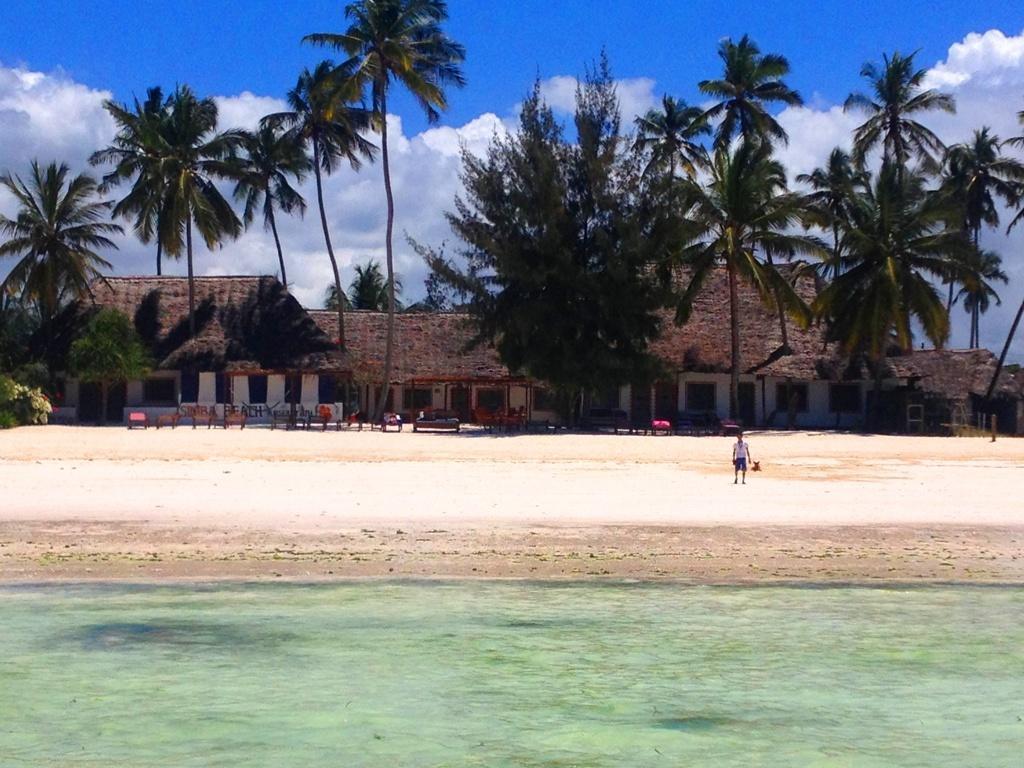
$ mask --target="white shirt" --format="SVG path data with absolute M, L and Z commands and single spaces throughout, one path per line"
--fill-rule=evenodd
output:
M 750 460 L 749 444 L 743 440 L 739 440 L 734 444 L 733 451 L 733 460 L 741 459 Z

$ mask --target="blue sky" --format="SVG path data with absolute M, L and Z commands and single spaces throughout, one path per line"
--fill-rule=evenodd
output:
M 834 146 L 846 146 L 862 116 L 837 109 L 850 91 L 861 87 L 860 66 L 892 50 L 919 51 L 918 65 L 929 70 L 928 83 L 956 96 L 957 115 L 928 115 L 927 122 L 947 144 L 964 141 L 983 123 L 1004 138 L 1022 133 L 1015 114 L 1024 107 L 1024 17 L 1017 3 L 986 0 L 796 0 L 789 2 L 738 0 L 615 0 L 451 0 L 449 33 L 466 46 L 468 88 L 450 93 L 451 108 L 438 128 L 429 129 L 414 103 L 397 92 L 390 102 L 393 178 L 398 205 L 395 261 L 410 301 L 422 297 L 426 267 L 404 236 L 429 245 L 455 244 L 444 216 L 461 190 L 459 148 L 480 152 L 513 122 L 516 106 L 539 76 L 544 97 L 563 116 L 572 108 L 575 76 L 606 47 L 618 82 L 625 121 L 655 105 L 663 93 L 700 103 L 696 83 L 722 71 L 715 52 L 721 38 L 749 33 L 763 50 L 785 54 L 793 65 L 789 83 L 803 93 L 808 108 L 782 110 L 777 116 L 792 140 L 777 150 L 791 177 L 822 164 Z M 188 83 L 201 95 L 218 97 L 222 127 L 254 127 L 263 115 L 284 108 L 281 100 L 303 67 L 313 65 L 328 53 L 299 43 L 305 33 L 344 30 L 344 0 L 174 0 L 4 0 L 0 29 L 0 171 L 24 172 L 30 159 L 67 161 L 76 171 L 89 170 L 88 155 L 113 140 L 114 127 L 102 104 L 109 93 L 124 101 L 152 86 Z M 358 172 L 344 169 L 325 180 L 325 197 L 333 239 L 346 285 L 356 265 L 383 258 L 385 220 L 380 165 L 372 163 Z M 331 274 L 316 216 L 279 220 L 292 292 L 309 306 L 319 305 Z M 195 261 L 198 274 L 276 274 L 278 267 L 272 237 L 256 225 L 238 239 L 210 252 L 201 247 Z M 997 349 L 1024 292 L 1024 226 L 1008 238 L 1001 229 L 983 232 L 982 245 L 1002 253 L 1012 284 L 1001 291 L 1006 301 L 983 318 L 982 343 Z M 154 253 L 128 232 L 110 258 L 115 274 L 150 274 Z M 967 315 L 956 310 L 952 345 L 966 345 Z M 0 188 L 0 212 L 11 215 L 14 202 Z M 1020 334 L 1011 357 L 1024 362 L 1024 334 Z M 164 265 L 170 275 L 184 273 L 183 262 Z M 308 179 L 300 191 L 313 201 L 315 193 Z
M 833 104 L 858 85 L 859 65 L 884 51 L 921 49 L 921 64 L 929 66 L 942 58 L 950 44 L 972 31 L 1000 28 L 1008 34 L 1020 33 L 1024 20 L 1016 3 L 960 0 L 828 0 L 781 2 L 702 0 L 650 0 L 633 3 L 616 0 L 452 0 L 450 33 L 468 48 L 468 88 L 451 96 L 451 110 L 443 122 L 459 125 L 488 110 L 503 114 L 519 101 L 535 75 L 575 74 L 605 46 L 618 77 L 654 77 L 659 89 L 696 100 L 695 82 L 718 71 L 714 48 L 721 37 L 749 32 L 763 49 L 787 54 L 794 66 L 791 81 L 809 100 L 816 94 Z M 186 82 L 205 95 L 226 95 L 248 90 L 264 95 L 282 95 L 293 83 L 300 68 L 315 62 L 321 53 L 298 42 L 304 33 L 343 29 L 342 0 L 248 0 L 244 4 L 206 0 L 92 0 L 88 1 L 5 0 L 0 33 L 0 62 L 46 72 L 62 67 L 78 83 L 111 90 L 123 100 L 153 84 Z M 424 126 L 406 101 L 394 105 L 413 131 Z

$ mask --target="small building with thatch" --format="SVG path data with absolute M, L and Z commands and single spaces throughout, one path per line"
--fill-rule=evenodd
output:
M 272 277 L 200 277 L 195 279 L 195 336 L 190 335 L 188 279 L 179 277 L 111 277 L 93 284 L 94 307 L 115 309 L 130 318 L 152 357 L 155 367 L 146 381 L 131 381 L 110 394 L 107 419 L 121 422 L 128 410 L 145 412 L 151 417 L 186 409 L 223 416 L 226 410 L 242 409 L 254 421 L 269 420 L 274 411 L 303 411 L 338 402 L 339 384 L 350 379 L 350 363 L 281 283 Z M 99 401 L 94 387 L 72 380 L 66 383 L 65 405 L 76 408 L 79 421 L 93 421 L 99 417 Z
M 927 349 L 900 356 L 892 356 L 886 359 L 885 390 L 882 401 L 885 412 L 883 422 L 902 432 L 955 433 L 964 428 L 989 430 L 991 416 L 996 416 L 998 431 L 1017 435 L 1024 426 L 1021 383 L 1008 371 L 1001 372 L 990 400 L 986 399 L 998 362 L 996 356 L 987 349 L 952 350 Z

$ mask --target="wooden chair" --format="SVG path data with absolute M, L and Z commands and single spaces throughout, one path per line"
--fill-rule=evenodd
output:
M 244 429 L 247 422 L 247 412 L 243 410 L 232 412 L 225 411 L 223 422 L 223 427 L 225 430 L 234 425 Z
M 155 425 L 156 429 L 160 429 L 162 427 L 170 427 L 172 430 L 176 428 L 181 418 L 181 413 L 175 411 L 174 413 L 166 414 L 161 414 L 157 416 Z

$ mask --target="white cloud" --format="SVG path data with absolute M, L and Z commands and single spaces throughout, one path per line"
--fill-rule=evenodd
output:
M 655 92 L 656 81 L 649 78 L 616 79 L 615 84 L 620 103 L 621 113 L 624 124 L 631 124 L 634 118 L 645 113 L 660 102 Z M 572 114 L 575 109 L 575 99 L 579 81 L 576 77 L 560 75 L 542 80 L 540 84 L 540 93 L 545 102 L 556 112 L 563 114 Z
M 969 84 L 986 88 L 1018 86 L 1024 83 L 1024 35 L 1007 37 L 1001 30 L 994 29 L 983 33 L 970 33 L 960 42 L 950 46 L 947 57 L 929 70 L 925 87 L 947 90 L 961 88 Z

